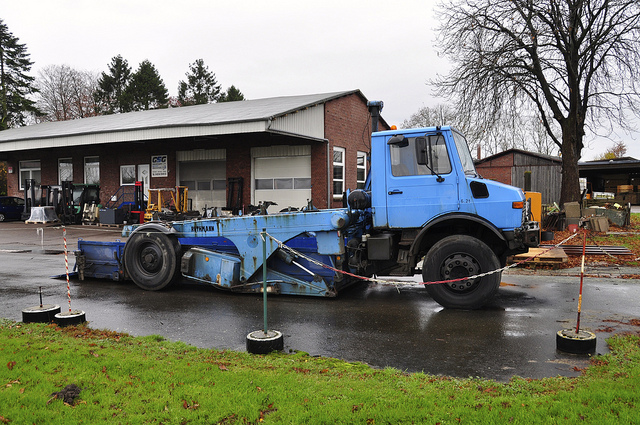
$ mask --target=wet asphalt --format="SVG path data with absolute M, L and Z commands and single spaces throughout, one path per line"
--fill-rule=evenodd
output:
M 362 284 L 344 291 L 335 299 L 283 296 L 269 296 L 268 301 L 268 327 L 284 333 L 285 351 L 303 351 L 315 356 L 325 356 L 366 363 L 377 368 L 391 367 L 406 371 L 460 377 L 480 377 L 504 382 L 515 376 L 538 378 L 557 376 L 577 376 L 590 362 L 590 356 L 568 354 L 556 350 L 555 332 L 576 326 L 579 283 L 579 271 L 571 270 L 561 276 L 505 273 L 496 299 L 484 309 L 473 311 L 447 310 L 435 303 L 418 282 L 418 276 L 401 285 Z M 261 295 L 234 294 L 195 284 L 183 283 L 167 291 L 153 292 L 143 291 L 130 282 L 71 279 L 71 308 L 84 310 L 90 327 L 142 335 L 156 334 L 199 347 L 245 351 L 246 334 L 263 327 L 263 303 Z M 69 310 L 66 279 L 51 279 L 51 275 L 65 273 L 63 232 L 59 226 L 0 223 L 0 317 L 20 321 L 22 310 L 39 304 L 39 287 L 42 291 L 44 303 L 61 305 L 62 311 Z M 625 331 L 638 332 L 640 280 L 607 277 L 636 270 L 606 270 L 586 272 L 600 277 L 584 278 L 581 329 L 594 331 L 598 337 L 596 353 L 607 354 L 606 337 Z M 69 253 L 75 249 L 78 238 L 110 241 L 121 239 L 119 230 L 92 226 L 67 226 L 67 241 Z M 74 256 L 69 254 L 69 265 L 73 268 Z

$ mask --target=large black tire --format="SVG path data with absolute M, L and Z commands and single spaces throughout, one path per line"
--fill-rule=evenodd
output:
M 444 238 L 438 242 L 428 251 L 423 263 L 423 282 L 445 281 L 479 274 L 499 269 L 500 263 L 494 252 L 483 242 L 476 238 L 465 235 L 452 235 Z M 484 277 L 471 280 L 437 284 L 426 284 L 425 287 L 434 300 L 446 308 L 467 309 L 478 309 L 484 305 L 493 298 L 500 285 L 501 273 L 495 273 Z
M 131 235 L 125 245 L 123 259 L 126 272 L 136 285 L 143 289 L 154 291 L 163 289 L 175 283 L 180 277 L 180 260 L 181 248 L 176 238 L 158 231 L 139 231 Z

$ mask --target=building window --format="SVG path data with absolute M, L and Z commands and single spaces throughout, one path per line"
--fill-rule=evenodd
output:
M 98 156 L 92 156 L 90 157 L 84 157 L 84 176 L 85 184 L 100 184 L 100 165 Z
M 255 190 L 306 190 L 311 189 L 311 178 L 264 178 L 262 179 L 255 179 Z
M 27 161 L 19 161 L 20 190 L 23 190 L 25 186 L 25 180 L 30 179 L 35 180 L 35 184 L 36 186 L 41 184 L 41 168 L 39 160 L 31 160 Z
M 124 165 L 120 167 L 120 185 L 131 185 L 135 184 L 136 180 L 136 165 Z
M 364 189 L 367 176 L 367 154 L 364 152 L 357 152 L 357 189 Z
M 180 183 L 181 186 L 186 186 L 189 191 L 193 191 L 196 190 L 196 184 L 195 180 L 182 180 Z
M 209 180 L 204 180 L 200 181 L 196 181 L 196 190 L 203 191 L 210 191 L 211 189 L 211 181 Z
M 73 181 L 73 163 L 71 158 L 60 158 L 58 161 L 58 184 L 60 184 L 64 181 Z
M 334 200 L 341 200 L 343 196 L 345 189 L 345 148 L 335 147 L 333 149 L 333 196 Z
M 284 190 L 293 189 L 293 179 L 291 178 L 275 178 L 274 181 L 274 189 L 279 190 Z
M 311 178 L 294 178 L 294 189 L 301 189 L 306 190 L 311 189 Z
M 226 191 L 226 180 L 220 179 L 214 179 L 213 182 L 213 190 L 216 191 Z

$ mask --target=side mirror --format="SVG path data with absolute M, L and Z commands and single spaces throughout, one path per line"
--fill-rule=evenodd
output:
M 401 148 L 406 147 L 410 144 L 407 138 L 403 135 L 394 135 L 388 140 L 387 144 L 390 145 L 394 145 Z

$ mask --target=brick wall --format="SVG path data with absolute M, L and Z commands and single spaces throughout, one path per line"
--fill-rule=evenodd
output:
M 8 175 L 8 193 L 17 196 L 23 196 L 19 188 L 19 161 L 39 159 L 41 164 L 41 184 L 46 185 L 58 185 L 58 159 L 65 158 L 71 158 L 73 163 L 73 183 L 84 183 L 84 163 L 85 157 L 98 156 L 100 163 L 100 172 L 101 200 L 103 204 L 120 188 L 120 165 L 133 165 L 150 164 L 152 155 L 167 154 L 169 163 L 168 176 L 163 178 L 151 178 L 151 187 L 174 187 L 176 182 L 175 165 L 175 148 L 170 146 L 167 142 L 157 142 L 153 145 L 160 145 L 150 151 L 147 144 L 128 143 L 104 145 L 87 147 L 74 147 L 72 152 L 64 149 L 47 149 L 31 153 L 20 152 L 11 154 L 7 164 L 13 167 L 14 172 Z
M 478 172 L 482 177 L 511 185 L 513 184 L 512 179 L 512 169 L 514 165 L 514 156 L 512 152 L 511 154 L 500 156 L 494 159 L 486 161 L 476 165 L 476 168 Z
M 227 141 L 223 146 L 226 150 L 226 179 L 238 177 L 243 177 L 242 197 L 244 206 L 251 205 L 251 154 L 250 150 L 251 146 L 261 145 L 265 143 L 250 136 L 238 137 L 236 141 L 231 142 Z M 229 192 L 227 186 L 227 197 Z
M 357 188 L 357 151 L 371 153 L 371 123 L 369 111 L 365 100 L 356 93 L 348 96 L 333 100 L 325 104 L 325 136 L 329 141 L 331 156 L 335 146 L 345 148 L 345 188 L 353 189 Z M 331 208 L 342 207 L 342 200 L 332 200 Z M 379 130 L 388 130 L 384 123 L 379 123 Z M 323 169 L 326 173 L 326 165 Z M 326 179 L 325 181 L 325 193 L 326 191 Z M 331 167 L 330 174 L 333 175 Z M 326 164 L 326 155 L 324 160 Z

